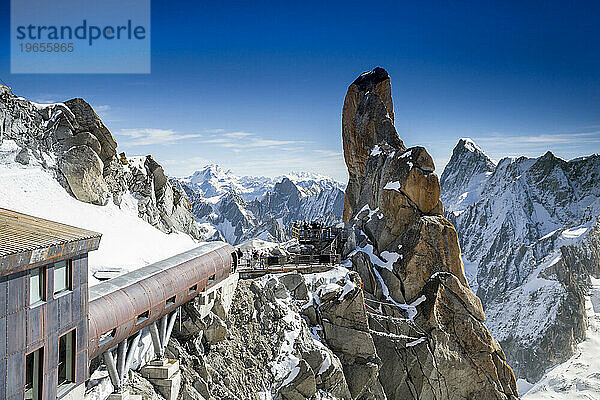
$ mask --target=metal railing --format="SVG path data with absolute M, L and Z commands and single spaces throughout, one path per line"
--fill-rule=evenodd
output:
M 258 259 L 247 259 L 245 258 L 240 261 L 240 268 L 252 269 L 255 268 L 263 268 L 289 266 L 294 266 L 327 265 L 341 264 L 341 255 L 337 254 L 318 254 L 302 255 L 292 254 L 294 255 L 280 256 L 269 256 Z

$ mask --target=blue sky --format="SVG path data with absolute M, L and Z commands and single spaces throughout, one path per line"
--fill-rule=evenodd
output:
M 41 102 L 53 102 L 75 97 L 85 97 L 96 109 L 119 142 L 119 149 L 130 155 L 153 154 L 171 175 L 188 175 L 207 163 L 217 163 L 239 174 L 276 175 L 294 170 L 314 171 L 346 180 L 341 141 L 341 109 L 347 86 L 362 72 L 380 65 L 389 71 L 392 81 L 397 130 L 406 144 L 427 146 L 440 172 L 459 137 L 471 137 L 495 159 L 510 155 L 538 156 L 549 150 L 566 159 L 600 151 L 600 1 L 559 2 L 388 2 L 260 2 L 152 1 L 152 73 L 147 75 L 28 75 L 10 74 L 9 35 L 9 3 L 5 0 L 0 5 L 0 78 L 11 86 L 16 94 Z

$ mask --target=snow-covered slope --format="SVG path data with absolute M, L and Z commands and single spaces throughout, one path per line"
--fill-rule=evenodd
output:
M 588 327 L 586 331 L 586 339 L 578 345 L 574 355 L 565 362 L 550 370 L 541 380 L 528 390 L 522 398 L 524 400 L 587 400 L 600 398 L 600 280 L 592 278 L 592 284 L 590 295 L 586 300 L 586 310 L 588 317 Z
M 289 238 L 288 226 L 294 220 L 321 220 L 327 223 L 340 221 L 343 209 L 344 186 L 333 179 L 316 174 L 297 172 L 275 178 L 243 176 L 239 177 L 215 165 L 210 165 L 188 177 L 170 179 L 188 196 L 194 216 L 199 223 L 206 237 L 214 239 L 223 238 L 231 243 L 236 244 L 255 238 L 271 241 L 282 241 Z
M 141 267 L 195 247 L 198 243 L 188 235 L 181 233 L 165 234 L 138 217 L 138 201 L 130 194 L 124 195 L 120 208 L 112 202 L 104 206 L 100 206 L 82 202 L 73 197 L 61 186 L 52 172 L 33 161 L 26 166 L 13 162 L 20 149 L 12 140 L 5 140 L 0 146 L 0 207 L 6 208 L 31 215 L 99 232 L 103 235 L 98 250 L 89 254 L 89 281 L 91 286 L 98 281 L 92 276 L 97 270 L 114 269 L 129 270 Z M 45 160 L 50 164 L 56 162 L 51 156 Z
M 90 285 L 96 283 L 95 272 L 102 271 L 105 278 L 158 261 L 194 247 L 201 236 L 187 201 L 181 192 L 169 185 L 163 169 L 151 156 L 129 158 L 117 151 L 117 144 L 109 130 L 89 104 L 80 98 L 54 104 L 37 104 L 13 94 L 10 88 L 0 84 L 0 207 L 1 207 L 103 233 L 99 249 L 89 254 Z
M 208 199 L 213 198 L 215 202 L 221 196 L 233 190 L 246 201 L 250 201 L 256 198 L 262 198 L 266 192 L 273 187 L 273 179 L 266 177 L 255 177 L 247 176 L 239 177 L 235 175 L 229 170 L 223 170 L 218 164 L 210 164 L 188 177 L 182 178 L 178 178 L 179 181 L 186 184 L 194 189 Z
M 472 141 L 461 139 L 454 150 L 453 155 L 442 176 L 442 196 L 448 217 L 458 230 L 466 270 L 470 283 L 484 304 L 489 329 L 500 342 L 517 376 L 532 383 L 540 379 L 546 369 L 566 360 L 574 353 L 577 344 L 584 339 L 586 330 L 585 299 L 589 274 L 598 275 L 600 247 L 598 220 L 600 213 L 600 156 L 593 156 L 570 161 L 561 160 L 549 152 L 538 158 L 504 158 L 496 164 Z

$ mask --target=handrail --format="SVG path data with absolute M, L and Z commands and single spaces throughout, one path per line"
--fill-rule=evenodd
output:
M 267 267 L 293 265 L 297 266 L 306 265 L 326 265 L 341 264 L 341 254 L 312 254 L 304 255 L 292 254 L 294 255 L 269 256 L 258 259 L 249 259 L 245 258 L 240 261 L 240 268 L 252 268 L 258 266 L 265 268 Z

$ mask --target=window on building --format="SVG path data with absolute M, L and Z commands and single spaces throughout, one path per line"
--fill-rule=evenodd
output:
M 149 310 L 146 311 L 138 315 L 136 321 L 136 325 L 137 325 L 146 321 L 147 320 L 148 320 L 150 314 Z
M 70 260 L 66 260 L 54 264 L 54 295 L 65 291 L 72 290 L 72 264 Z
M 116 328 L 108 332 L 106 332 L 100 335 L 99 338 L 99 344 L 100 346 L 105 344 L 109 341 L 113 340 L 116 335 Z
M 210 276 L 208 280 L 207 285 L 208 285 L 212 284 L 215 280 L 216 275 L 214 274 Z
M 42 374 L 43 356 L 43 347 L 31 353 L 26 355 L 25 363 L 26 371 L 25 394 L 25 400 L 42 400 L 42 388 L 43 378 Z
M 190 295 L 196 292 L 198 288 L 198 285 L 196 284 L 191 287 L 190 287 L 188 291 L 188 295 Z
M 44 301 L 45 293 L 45 283 L 44 268 L 37 268 L 30 271 L 30 286 L 29 290 L 30 294 L 30 305 L 35 305 Z
M 165 308 L 166 308 L 170 307 L 174 305 L 176 301 L 176 296 L 174 296 L 169 298 L 168 298 L 165 303 Z
M 74 382 L 75 380 L 75 330 L 73 330 L 60 337 L 59 341 L 58 386 L 58 390 Z

